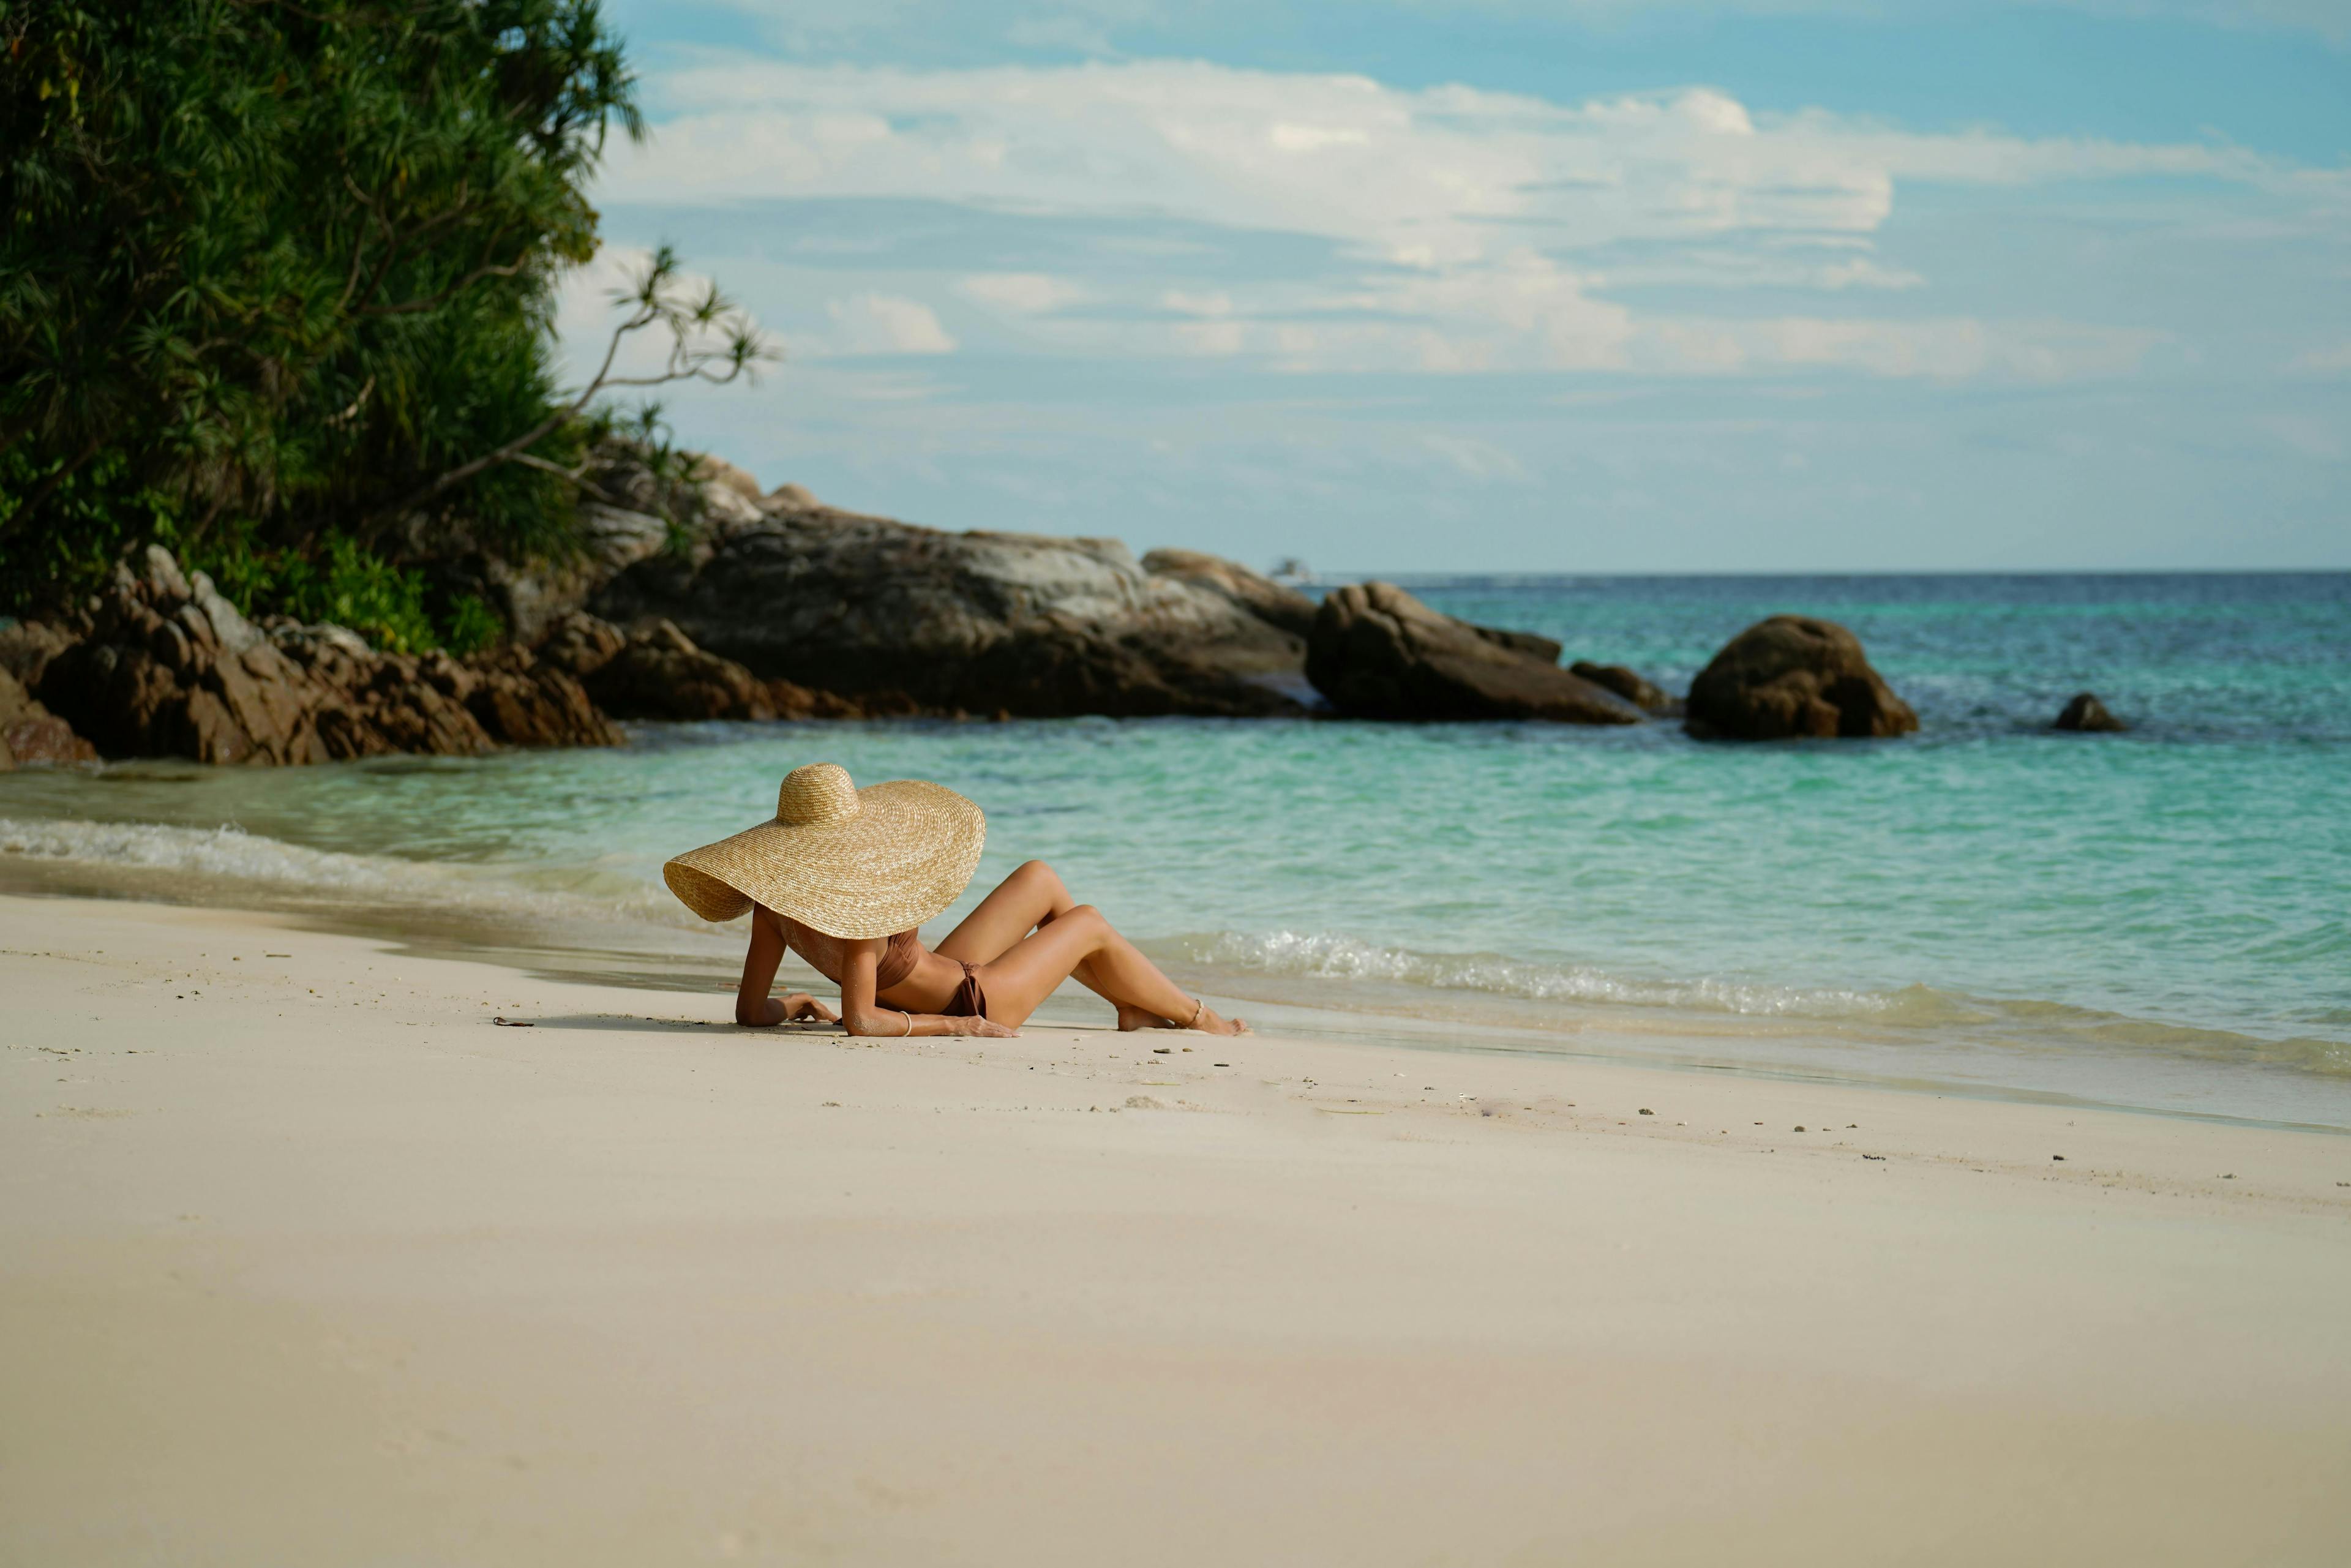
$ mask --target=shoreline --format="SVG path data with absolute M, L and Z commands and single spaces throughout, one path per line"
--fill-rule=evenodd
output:
M 1101 1562 L 1297 1561 L 1981 1561 L 2070 1552 L 2100 1561 L 2331 1563 L 2351 1541 L 2351 1144 L 2313 1133 L 1536 1056 L 1263 1036 L 1238 1042 L 1043 1022 L 1011 1040 L 867 1041 L 726 1027 L 726 997 L 585 985 L 422 956 L 263 914 L 0 894 L 0 982 L 10 995 L 0 1166 L 0 1555 L 47 1563 L 256 1560 Z
M 1537 997 L 1364 977 L 1263 970 L 1199 958 L 1200 937 L 1144 940 L 1144 948 L 1186 987 L 1212 994 L 1224 1012 L 1274 1013 L 1296 1037 L 1450 1053 L 1474 1052 L 1957 1097 L 2351 1135 L 2351 1077 L 2277 1059 L 2046 1039 L 2032 1045 L 1967 1038 L 1953 1025 L 1873 1029 L 1866 1019 Z M 556 892 L 547 908 L 506 869 L 362 856 L 352 862 L 403 879 L 366 900 L 341 887 L 298 896 L 286 876 L 317 873 L 304 862 L 279 868 L 278 881 L 145 862 L 13 852 L 0 839 L 0 895 L 146 903 L 291 920 L 319 933 L 393 945 L 402 953 L 514 968 L 549 981 L 606 983 L 645 993 L 686 993 L 731 980 L 739 963 L 739 933 L 646 918 L 643 912 Z M 210 833 L 141 822 L 38 818 L 61 831 Z M 441 889 L 451 903 L 424 903 L 425 884 L 438 874 L 480 871 L 486 880 Z M 781 983 L 825 991 L 824 980 L 788 956 Z M 245 837 L 261 852 L 305 857 L 328 853 L 279 841 Z M 1070 988 L 1046 1009 L 1081 1017 L 1092 999 Z M 2089 1020 L 2144 1028 L 2142 1020 L 2084 1010 Z M 1996 1007 L 2002 1004 L 1938 992 L 1941 1003 Z M 501 914 L 520 898 L 531 911 L 519 920 Z M 2243 1035 L 2242 1044 L 2274 1051 L 2280 1042 Z

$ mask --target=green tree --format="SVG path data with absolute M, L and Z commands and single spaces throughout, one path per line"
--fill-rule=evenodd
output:
M 744 375 L 766 350 L 721 298 L 674 300 L 674 259 L 664 253 L 627 320 L 670 329 L 680 349 L 659 378 L 612 377 L 559 397 L 550 334 L 554 279 L 594 253 L 598 216 L 583 193 L 612 130 L 643 131 L 621 44 L 588 0 L 0 0 L 0 570 L 12 600 L 68 578 L 139 537 L 324 561 L 329 547 L 371 549 L 406 508 L 460 507 L 477 540 L 518 557 L 565 548 L 594 396 L 632 380 Z

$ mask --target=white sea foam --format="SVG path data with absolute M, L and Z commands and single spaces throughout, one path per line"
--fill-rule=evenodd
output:
M 1792 987 L 1714 977 L 1676 978 L 1632 977 L 1588 966 L 1534 962 L 1488 953 L 1446 954 L 1378 946 L 1342 935 L 1283 930 L 1259 934 L 1228 932 L 1181 938 L 1171 946 L 1192 962 L 1273 976 L 1386 982 L 1533 1000 L 1640 1007 L 1671 1007 L 1750 1016 L 1869 1019 L 1907 1023 L 1947 1021 L 1968 1009 L 1922 986 L 1889 992 Z
M 232 824 L 207 829 L 152 823 L 0 818 L 0 855 L 152 874 L 159 883 L 228 883 L 312 903 L 391 905 L 510 916 L 520 914 L 549 920 L 684 925 L 651 895 L 533 885 L 531 880 L 500 867 L 413 861 L 317 849 L 248 832 Z

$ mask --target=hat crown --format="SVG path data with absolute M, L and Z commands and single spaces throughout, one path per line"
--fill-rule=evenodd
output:
M 777 820 L 788 825 L 812 826 L 839 823 L 858 816 L 862 804 L 848 771 L 835 763 L 819 763 L 799 767 L 786 776 L 779 789 Z

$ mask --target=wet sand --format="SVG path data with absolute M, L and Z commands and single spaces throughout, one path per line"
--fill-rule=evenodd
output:
M 587 986 L 415 955 L 258 915 L 57 898 L 0 899 L 0 1563 L 2342 1563 L 2351 1535 L 2351 1136 L 1537 1057 L 1040 1026 L 1013 1041 L 861 1041 L 728 1028 L 729 998 Z

